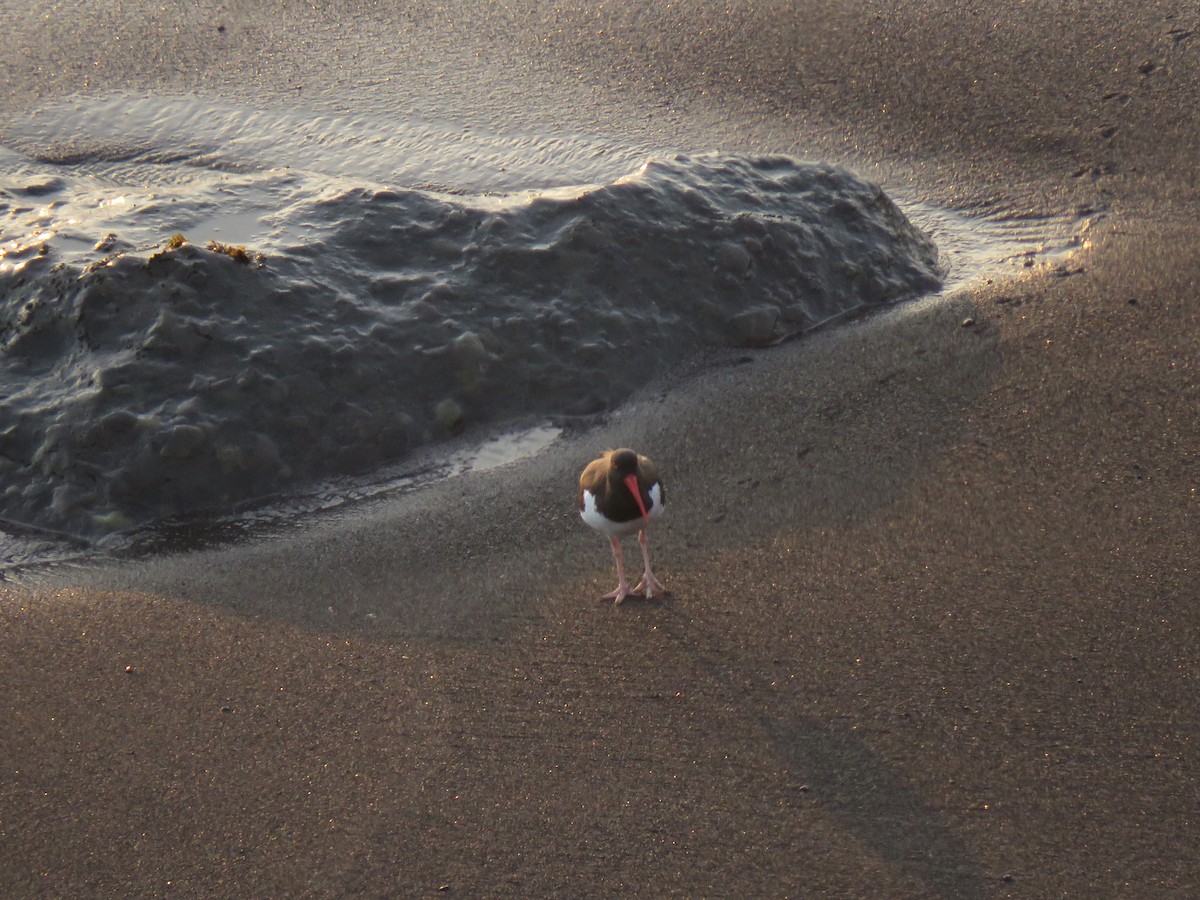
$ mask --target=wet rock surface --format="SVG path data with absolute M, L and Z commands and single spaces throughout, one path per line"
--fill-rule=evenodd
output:
M 766 344 L 852 310 L 890 304 L 939 287 L 937 250 L 880 189 L 843 169 L 779 156 L 676 156 L 650 161 L 637 172 L 609 183 L 508 197 L 471 196 L 357 185 L 289 172 L 282 199 L 278 172 L 244 180 L 239 189 L 283 200 L 266 218 L 275 226 L 274 237 L 245 254 L 173 240 L 148 249 L 74 262 L 51 229 L 47 244 L 11 243 L 0 281 L 0 515 L 12 521 L 80 536 L 94 536 L 198 509 L 219 509 L 297 489 L 320 478 L 365 472 L 467 427 L 531 416 L 587 415 L 610 409 L 643 383 L 707 346 Z M 70 182 L 31 172 L 5 189 L 10 197 L 33 189 L 69 204 Z M 85 235 L 87 247 L 103 246 L 105 234 Z

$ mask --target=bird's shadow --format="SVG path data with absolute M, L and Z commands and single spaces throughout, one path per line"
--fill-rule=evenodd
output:
M 840 822 L 856 838 L 888 862 L 892 868 L 922 882 L 931 897 L 964 900 L 984 896 L 983 874 L 964 841 L 936 811 L 930 809 L 911 785 L 847 726 L 802 716 L 780 721 L 763 718 L 760 722 L 776 756 L 811 799 Z
M 738 670 L 736 656 L 722 650 L 710 635 L 697 635 L 693 624 L 683 618 L 678 604 L 687 597 L 669 591 L 639 604 L 640 609 L 668 612 L 663 623 L 679 645 L 710 678 L 733 696 L 766 739 L 792 788 L 801 792 L 895 870 L 922 883 L 929 897 L 964 900 L 985 896 L 984 877 L 965 842 L 936 810 L 931 809 L 900 771 L 876 754 L 862 737 L 846 725 L 798 714 L 782 706 L 775 692 L 757 690 L 757 679 Z

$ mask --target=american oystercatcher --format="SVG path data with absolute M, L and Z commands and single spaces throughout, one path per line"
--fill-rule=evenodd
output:
M 578 503 L 583 522 L 609 537 L 620 583 L 615 590 L 602 596 L 601 600 L 613 599 L 619 605 L 632 593 L 642 593 L 650 599 L 655 591 L 665 590 L 652 572 L 648 547 L 647 526 L 661 515 L 664 509 L 665 491 L 654 463 L 648 458 L 628 449 L 609 450 L 587 466 L 580 477 Z M 641 581 L 631 590 L 625 574 L 621 537 L 637 532 L 644 562 L 644 571 Z

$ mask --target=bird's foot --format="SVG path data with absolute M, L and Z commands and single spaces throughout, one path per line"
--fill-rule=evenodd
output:
M 641 580 L 635 588 L 633 588 L 633 593 L 642 593 L 647 599 L 651 599 L 655 591 L 662 593 L 665 589 L 652 572 L 646 570 Z
M 615 605 L 619 605 L 623 603 L 626 598 L 635 592 L 630 589 L 628 582 L 622 579 L 617 589 L 599 597 L 600 602 L 607 600 L 613 600 Z M 640 584 L 638 589 L 640 591 Z

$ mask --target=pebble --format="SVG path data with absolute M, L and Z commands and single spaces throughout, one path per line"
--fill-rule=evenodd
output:
M 201 428 L 188 424 L 178 424 L 168 429 L 163 437 L 163 442 L 159 452 L 160 458 L 182 460 L 196 455 L 205 442 L 206 434 Z
M 774 338 L 779 316 L 779 309 L 764 304 L 733 316 L 729 320 L 730 333 L 740 345 L 760 346 L 768 343 Z
M 715 254 L 716 262 L 720 267 L 736 275 L 745 275 L 749 273 L 753 263 L 751 255 L 744 245 L 732 242 L 725 242 L 718 246 Z
M 464 416 L 464 412 L 460 404 L 451 398 L 445 398 L 435 406 L 435 415 L 439 423 L 444 427 L 452 430 L 461 426 Z

